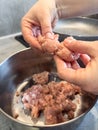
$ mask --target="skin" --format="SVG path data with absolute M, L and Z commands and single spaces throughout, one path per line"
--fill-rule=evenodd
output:
M 68 18 L 76 16 L 85 16 L 93 14 L 98 13 L 98 0 L 93 0 L 95 1 L 89 0 L 84 1 L 80 0 L 73 0 L 75 1 L 69 0 L 38 0 L 22 19 L 21 24 L 21 28 L 24 39 L 28 42 L 31 47 L 34 47 L 40 50 L 42 50 L 37 38 L 39 34 L 46 37 L 47 38 L 53 39 L 53 31 L 52 33 L 53 28 L 58 20 L 61 18 Z M 85 68 L 81 68 L 76 60 L 75 60 L 72 62 L 68 62 L 64 61 L 58 57 L 56 56 L 54 56 L 55 61 L 56 63 L 59 76 L 66 80 L 67 81 L 75 84 L 80 86 L 83 89 L 87 91 L 97 95 L 98 93 L 98 83 L 97 79 L 98 75 L 97 71 L 98 61 L 98 45 L 97 47 L 98 41 L 89 42 L 83 41 L 71 40 L 66 40 L 65 46 L 66 46 L 67 51 L 81 54 L 80 57 L 84 64 L 85 64 Z M 84 5 L 82 6 L 81 2 Z
M 75 1 L 69 0 L 38 0 L 26 14 L 22 19 L 21 22 L 21 27 L 22 33 L 24 37 L 24 39 L 28 42 L 31 47 L 34 47 L 38 49 L 42 50 L 40 45 L 37 40 L 37 35 L 41 33 L 44 37 L 45 36 L 49 38 L 53 38 L 53 34 L 52 30 L 56 23 L 60 18 L 68 18 L 76 16 L 83 16 L 96 13 L 98 12 L 98 0 L 93 0 L 95 1 L 89 0 L 87 0 L 83 2 L 83 6 L 81 9 L 81 6 L 82 0 L 73 0 Z
M 37 40 L 38 32 L 44 36 L 48 37 L 49 38 L 53 38 L 53 34 L 52 29 L 54 26 L 58 18 L 58 17 L 55 5 L 55 1 L 53 0 L 49 1 L 43 0 L 39 0 L 27 13 L 22 19 L 21 23 L 21 27 L 22 33 L 24 37 L 24 39 L 30 44 L 31 48 L 32 46 L 36 48 L 41 50 L 41 47 Z M 46 8 L 43 8 L 44 7 Z
M 91 42 L 81 41 L 72 41 L 69 45 L 69 42 L 66 46 L 72 51 L 74 51 L 78 53 L 81 53 L 80 58 L 85 65 L 85 68 L 78 67 L 74 67 L 72 63 L 70 63 L 72 62 L 68 63 L 64 61 L 58 57 L 56 56 L 54 57 L 57 68 L 58 73 L 61 78 L 69 82 L 80 86 L 83 90 L 87 91 L 96 95 L 98 95 L 98 70 L 97 72 L 98 66 L 98 41 Z M 69 63 L 70 64 L 70 68 L 69 65 Z

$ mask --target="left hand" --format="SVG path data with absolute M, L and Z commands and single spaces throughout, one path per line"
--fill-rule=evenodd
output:
M 55 3 L 55 0 L 38 0 L 33 6 L 22 19 L 21 24 L 22 33 L 25 40 L 31 47 L 34 47 L 40 50 L 42 50 L 41 45 L 39 43 L 37 38 L 40 33 L 43 36 L 49 37 L 51 38 L 53 34 L 52 29 L 55 25 L 56 21 L 58 20 L 58 16 Z

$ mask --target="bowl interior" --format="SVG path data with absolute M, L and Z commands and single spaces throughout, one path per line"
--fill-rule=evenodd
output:
M 69 36 L 72 36 L 77 39 L 80 40 L 85 40 L 89 41 L 98 40 L 98 25 L 97 27 L 98 23 L 98 20 L 90 18 L 82 17 L 75 17 L 77 18 L 62 19 L 59 20 L 56 25 L 54 29 L 54 33 L 56 33 L 60 35 L 59 39 L 60 41 L 65 40 L 63 39 Z
M 21 85 L 25 85 L 25 82 L 24 82 L 27 78 L 36 73 L 42 72 L 45 71 L 52 72 L 56 72 L 56 69 L 55 64 L 53 60 L 52 56 L 51 56 L 47 54 L 47 55 L 35 49 L 30 49 L 30 48 L 19 52 L 10 57 L 6 60 L 0 65 L 0 108 L 8 115 L 13 118 L 13 112 L 12 105 L 14 96 L 15 98 L 15 93 L 17 90 Z M 88 93 L 86 93 L 85 96 L 80 97 L 81 104 L 80 105 L 80 111 L 77 115 L 77 117 L 83 115 L 81 114 L 85 113 L 91 109 L 94 105 L 97 99 L 97 97 Z M 39 125 L 44 126 L 43 122 L 42 124 L 39 123 L 35 124 L 35 122 L 30 122 L 30 120 L 26 119 L 26 115 L 25 117 L 21 114 L 20 118 L 18 120 L 29 125 Z M 84 107 L 87 105 L 89 107 Z

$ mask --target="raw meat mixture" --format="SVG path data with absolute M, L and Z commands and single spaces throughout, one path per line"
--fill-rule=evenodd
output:
M 77 106 L 73 101 L 76 95 L 81 93 L 81 89 L 79 87 L 72 84 L 70 84 L 64 81 L 57 82 L 55 81 L 50 81 L 49 83 L 49 72 L 46 71 L 41 73 L 35 74 L 32 77 L 35 83 L 34 85 L 33 85 L 29 88 L 23 92 L 22 97 L 22 102 L 24 106 L 24 109 L 29 110 L 31 114 L 30 115 L 32 119 L 40 117 L 40 114 L 43 113 L 44 115 L 45 120 L 45 124 L 49 125 L 58 123 L 65 122 L 66 121 L 74 118 L 74 113 L 77 107 Z
M 76 53 L 70 51 L 66 48 L 66 44 L 68 40 L 71 41 L 76 40 L 72 37 L 69 37 L 65 38 L 65 40 L 61 42 L 58 41 L 59 35 L 55 34 L 53 34 L 53 39 L 47 38 L 45 36 L 39 35 L 38 37 L 38 41 L 42 48 L 44 52 L 46 52 L 50 53 L 54 55 L 57 55 L 62 59 L 68 62 L 76 60 L 79 58 L 80 54 L 76 54 Z

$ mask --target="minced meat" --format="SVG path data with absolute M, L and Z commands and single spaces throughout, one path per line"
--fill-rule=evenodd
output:
M 45 124 L 47 124 L 49 125 L 58 123 L 66 121 L 74 118 L 74 113 L 77 107 L 78 106 L 74 103 L 73 102 L 74 97 L 75 99 L 75 95 L 81 93 L 81 89 L 77 86 L 70 84 L 64 81 L 56 82 L 54 81 L 48 82 L 48 77 L 47 79 L 49 73 L 47 72 L 43 72 L 41 73 L 32 75 L 36 83 L 37 84 L 33 85 L 29 88 L 23 92 L 22 101 L 24 105 L 24 108 L 30 111 L 31 113 L 31 117 L 33 118 L 37 118 L 39 117 L 41 112 L 43 112 L 45 120 Z M 67 114 L 67 117 L 63 116 L 66 114 Z

